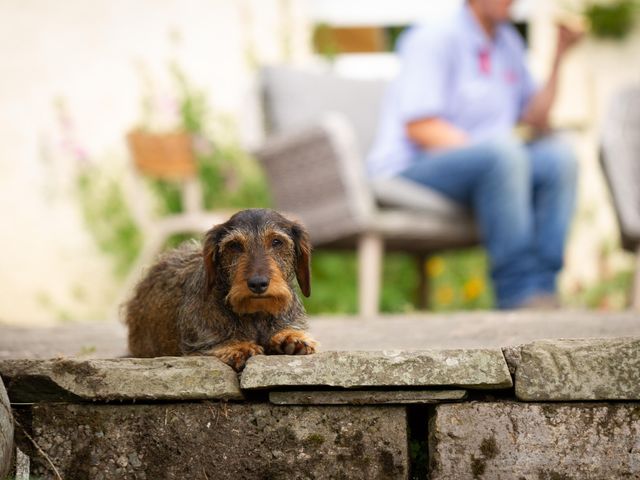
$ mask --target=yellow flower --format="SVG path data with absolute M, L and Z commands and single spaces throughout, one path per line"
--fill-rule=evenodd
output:
M 426 270 L 429 277 L 434 278 L 440 275 L 444 272 L 445 268 L 445 263 L 442 257 L 435 256 L 428 259 L 426 263 Z
M 452 287 L 448 286 L 442 286 L 437 288 L 435 292 L 435 299 L 437 303 L 444 306 L 448 305 L 452 303 L 454 299 L 454 291 Z
M 476 299 L 481 295 L 485 288 L 483 280 L 479 277 L 473 277 L 463 285 L 463 296 L 465 300 L 472 300 Z

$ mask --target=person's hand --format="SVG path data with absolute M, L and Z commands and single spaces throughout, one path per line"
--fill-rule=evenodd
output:
M 569 50 L 583 38 L 585 34 L 584 30 L 573 28 L 563 24 L 557 24 L 557 45 L 556 54 L 558 58 L 562 58 L 568 50 Z

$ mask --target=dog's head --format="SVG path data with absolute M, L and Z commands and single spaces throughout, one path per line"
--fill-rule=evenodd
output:
M 277 315 L 283 312 L 292 301 L 294 293 L 290 285 L 295 276 L 303 294 L 308 297 L 310 293 L 310 245 L 307 231 L 298 223 L 287 219 L 275 211 L 266 209 L 251 209 L 238 212 L 223 224 L 217 225 L 205 234 L 203 253 L 208 293 L 217 285 L 227 290 L 226 299 L 234 312 L 241 314 L 264 312 Z

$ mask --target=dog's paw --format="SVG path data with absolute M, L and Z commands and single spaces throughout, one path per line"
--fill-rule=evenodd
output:
M 305 355 L 315 353 L 318 346 L 318 343 L 305 333 L 302 331 L 291 329 L 284 329 L 273 336 L 270 340 L 269 345 L 269 349 L 271 353 L 290 355 Z
M 252 342 L 242 342 L 238 341 L 227 344 L 212 351 L 211 353 L 225 363 L 232 367 L 235 371 L 239 371 L 243 369 L 248 359 L 253 356 L 256 355 L 264 354 L 264 348 Z

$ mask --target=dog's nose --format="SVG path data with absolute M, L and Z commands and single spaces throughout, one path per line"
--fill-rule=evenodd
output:
M 267 289 L 269 285 L 269 278 L 262 276 L 255 276 L 248 279 L 247 283 L 248 287 L 253 293 L 260 294 L 264 293 Z

